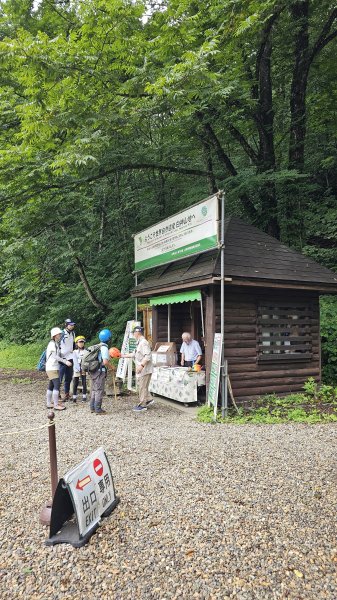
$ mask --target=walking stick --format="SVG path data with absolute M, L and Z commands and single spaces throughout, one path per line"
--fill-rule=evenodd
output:
M 113 383 L 114 393 L 115 401 L 117 401 L 116 387 L 115 376 L 115 367 L 113 364 L 112 375 Z

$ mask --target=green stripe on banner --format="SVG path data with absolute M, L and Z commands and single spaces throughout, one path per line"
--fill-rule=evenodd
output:
M 187 256 L 199 253 L 217 247 L 217 236 L 212 236 L 193 243 L 186 245 L 176 250 L 172 250 L 168 252 L 135 263 L 135 270 L 138 271 L 150 268 L 178 260 Z
M 201 294 L 200 290 L 193 290 L 169 295 L 150 298 L 150 305 L 153 306 L 158 305 L 162 305 L 186 302 L 190 301 L 199 300 L 201 299 Z

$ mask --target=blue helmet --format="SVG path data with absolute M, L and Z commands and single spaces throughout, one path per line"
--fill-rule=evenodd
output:
M 107 342 L 111 339 L 112 335 L 111 331 L 109 329 L 105 328 L 106 329 L 101 330 L 98 337 L 101 342 Z

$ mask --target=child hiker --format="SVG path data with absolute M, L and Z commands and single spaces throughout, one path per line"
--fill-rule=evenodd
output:
M 79 334 L 75 339 L 76 348 L 73 353 L 73 366 L 74 370 L 73 379 L 73 397 L 72 399 L 75 404 L 77 401 L 77 391 L 79 382 L 81 376 L 82 384 L 82 401 L 85 402 L 87 401 L 87 388 L 86 375 L 85 371 L 83 371 L 81 366 L 85 357 L 89 353 L 85 348 L 85 337 Z

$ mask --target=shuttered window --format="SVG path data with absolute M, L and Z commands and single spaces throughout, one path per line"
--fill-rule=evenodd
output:
M 307 360 L 312 358 L 312 334 L 311 330 L 312 318 L 312 308 L 308 305 L 289 304 L 279 305 L 265 303 L 258 306 L 258 360 Z

